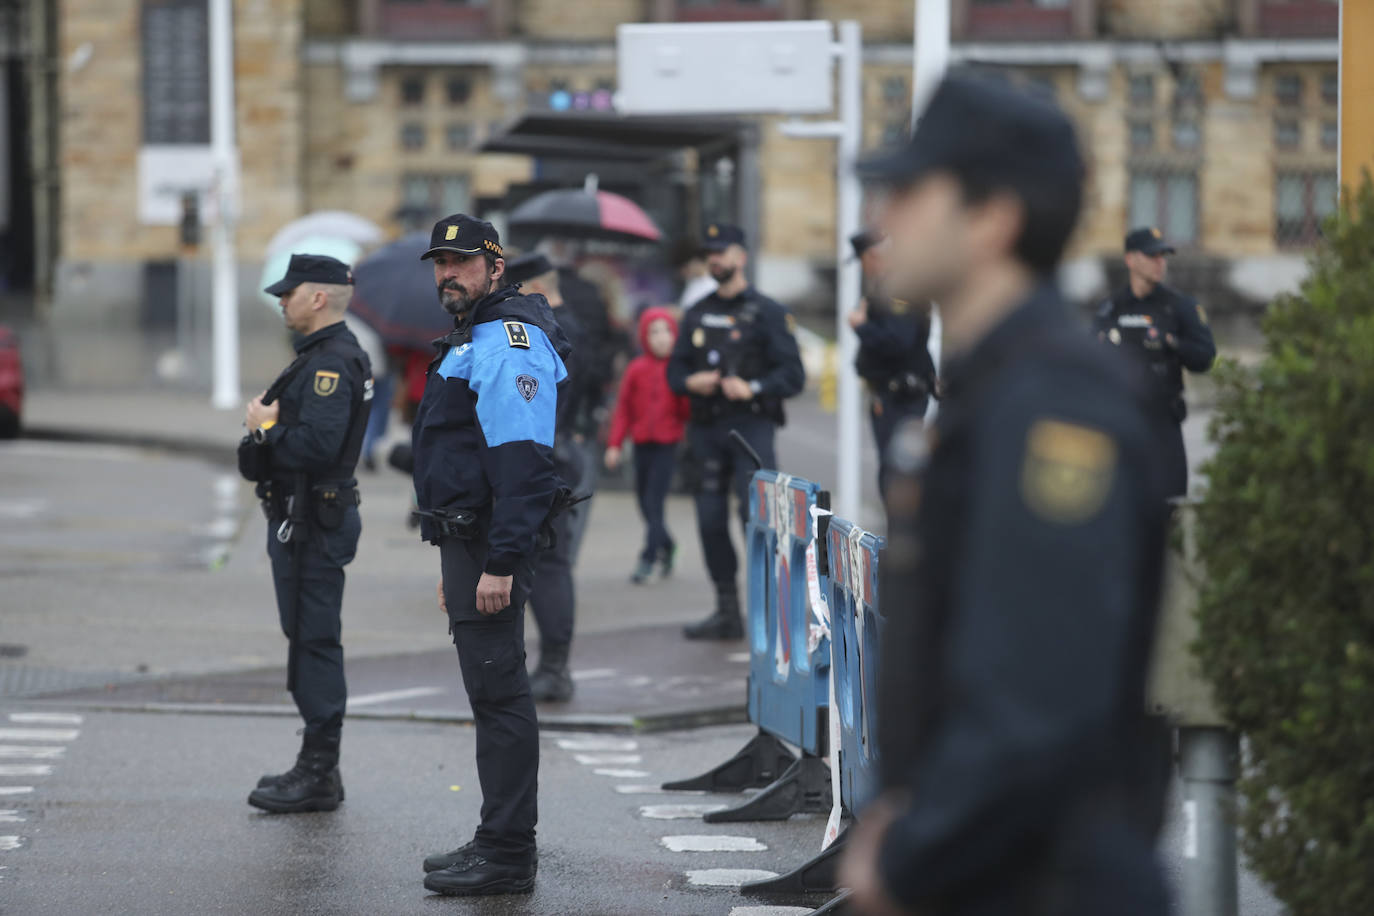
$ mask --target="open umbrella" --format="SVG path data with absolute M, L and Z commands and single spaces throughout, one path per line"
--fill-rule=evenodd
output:
M 453 319 L 444 311 L 438 299 L 432 266 L 420 260 L 420 255 L 429 248 L 430 234 L 424 231 L 411 233 L 379 249 L 358 263 L 354 269 L 355 290 L 350 309 L 374 329 L 386 344 L 426 349 L 432 340 L 453 329 Z
M 300 243 L 306 239 L 320 237 L 348 240 L 363 248 L 380 243 L 384 237 L 382 231 L 376 224 L 357 214 L 338 210 L 324 210 L 311 213 L 287 223 L 274 235 L 265 248 L 266 254 L 274 254 L 283 250 L 301 251 Z
M 571 189 L 544 192 L 518 206 L 509 217 L 509 227 L 572 238 L 640 242 L 661 240 L 663 234 L 641 207 L 624 196 L 601 190 Z

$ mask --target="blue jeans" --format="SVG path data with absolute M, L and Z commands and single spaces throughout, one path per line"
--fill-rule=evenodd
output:
M 675 468 L 676 444 L 646 443 L 634 445 L 635 483 L 638 506 L 646 526 L 644 546 L 639 557 L 642 563 L 652 564 L 671 551 L 676 544 L 666 525 L 666 502 Z

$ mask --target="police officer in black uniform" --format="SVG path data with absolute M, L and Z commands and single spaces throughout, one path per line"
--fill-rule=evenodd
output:
M 1059 110 L 1001 84 L 952 75 L 939 84 L 908 147 L 869 162 L 862 171 L 892 189 L 881 225 L 894 243 L 889 280 L 894 296 L 940 302 L 946 345 L 941 412 L 930 431 L 911 423 L 896 434 L 888 497 L 889 535 L 881 567 L 880 603 L 885 617 L 877 739 L 885 793 L 861 813 L 840 874 L 862 913 L 1163 916 L 1170 907 L 1154 849 L 1165 787 L 1145 711 L 1145 682 L 1159 593 L 1167 511 L 1154 445 L 1156 414 L 1144 387 L 1071 316 L 1053 278 L 1080 208 L 1083 168 L 1072 126 Z
M 476 728 L 476 766 L 482 794 L 481 821 L 472 840 L 453 851 L 427 857 L 425 888 L 446 895 L 529 893 L 533 888 L 537 861 L 535 840 L 539 748 L 538 725 L 525 665 L 524 606 L 531 592 L 537 555 L 550 539 L 551 522 L 568 493 L 557 475 L 554 453 L 558 387 L 566 378 L 567 343 L 544 297 L 524 295 L 507 281 L 500 239 L 492 224 L 457 213 L 436 223 L 424 259 L 431 260 L 441 303 L 454 319 L 454 330 L 439 340 L 413 430 L 414 478 L 422 538 L 439 546 L 441 559 L 440 604 L 447 614 Z
M 248 404 L 245 422 L 250 432 L 240 447 L 240 470 L 254 482 L 268 520 L 267 540 L 281 624 L 289 641 L 288 686 L 304 721 L 303 744 L 294 768 L 283 774 L 264 777 L 248 798 L 251 805 L 275 813 L 335 810 L 345 796 L 337 764 L 346 699 L 340 615 L 345 578 L 343 567 L 353 560 L 361 529 L 355 473 L 372 399 L 372 370 L 367 356 L 342 320 L 352 294 L 352 275 L 348 265 L 326 255 L 292 254 L 285 277 L 265 290 L 279 298 L 286 326 L 296 334 L 296 359 L 263 394 Z
M 575 585 L 573 576 L 575 524 L 589 506 L 585 500 L 555 518 L 553 544 L 539 554 L 529 601 L 539 633 L 539 661 L 530 677 L 530 691 L 536 702 L 567 702 L 575 693 L 569 663 L 575 616 Z M 570 377 L 559 389 L 554 450 L 555 469 L 561 480 L 570 485 L 584 479 L 585 455 L 575 437 L 589 370 L 585 358 L 596 350 L 586 346 L 586 337 L 574 313 L 565 304 L 561 294 L 560 275 L 546 256 L 536 252 L 517 257 L 507 265 L 505 281 L 521 287 L 523 292 L 543 296 L 553 309 L 556 320 L 573 348 L 566 367 Z
M 930 400 L 936 393 L 936 369 L 928 348 L 931 323 L 929 304 L 913 304 L 891 297 L 883 287 L 884 266 L 887 244 L 879 233 L 865 230 L 850 239 L 856 257 L 862 261 L 864 293 L 859 306 L 850 316 L 849 321 L 860 342 L 855 365 L 856 371 L 867 383 L 871 392 L 870 417 L 880 463 L 879 490 L 885 492 L 888 463 L 888 447 L 895 430 L 908 420 L 920 421 L 924 417 Z
M 712 224 L 706 228 L 703 244 L 717 289 L 686 314 L 666 371 L 671 390 L 690 397 L 691 416 L 686 438 L 700 477 L 695 498 L 699 535 L 716 594 L 716 610 L 703 621 L 683 628 L 688 639 L 740 639 L 743 634 L 737 583 L 738 559 L 730 538 L 728 496 L 733 488 L 741 517 L 748 523 L 748 485 L 756 468 L 749 456 L 729 435 L 736 430 L 760 457 L 765 468 L 777 467 L 774 440 L 777 427 L 785 422 L 783 401 L 801 392 L 806 381 L 788 309 L 753 289 L 744 273 L 747 258 L 744 231 L 732 225 Z
M 1181 425 L 1186 416 L 1183 369 L 1201 373 L 1210 370 L 1216 356 L 1216 348 L 1204 309 L 1197 301 L 1165 284 L 1167 257 L 1175 252 L 1157 228 L 1138 228 L 1125 237 L 1125 260 L 1128 270 L 1128 284 L 1100 306 L 1094 322 L 1100 340 L 1129 353 L 1129 357 L 1144 369 L 1160 405 L 1171 421 L 1163 426 L 1159 453 L 1167 470 L 1168 496 L 1185 496 L 1188 488 L 1188 466 Z

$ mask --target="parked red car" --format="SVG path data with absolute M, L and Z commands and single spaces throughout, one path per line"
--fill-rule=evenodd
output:
M 18 336 L 6 327 L 0 325 L 0 438 L 12 438 L 18 435 L 21 426 L 24 383 L 22 364 Z

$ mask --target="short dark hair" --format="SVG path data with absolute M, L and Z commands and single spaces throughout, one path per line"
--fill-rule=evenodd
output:
M 982 203 L 997 193 L 1007 193 L 1021 200 L 1025 215 L 1024 223 L 1013 250 L 1017 259 L 1037 273 L 1049 274 L 1058 267 L 1079 218 L 1082 199 L 1082 182 L 1073 183 L 1070 189 L 1042 185 L 1012 186 L 985 175 L 962 173 L 957 170 L 953 173 L 960 186 L 964 203 L 971 205 Z

